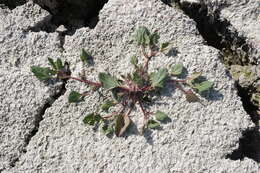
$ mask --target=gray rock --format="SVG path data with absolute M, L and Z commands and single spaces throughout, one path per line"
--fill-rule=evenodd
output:
M 100 21 L 94 30 L 86 28 L 79 29 L 73 36 L 66 36 L 64 47 L 64 55 L 71 63 L 71 69 L 74 75 L 78 75 L 83 68 L 79 58 L 81 48 L 88 50 L 94 55 L 95 66 L 86 68 L 87 79 L 97 80 L 98 72 L 105 71 L 115 75 L 124 74 L 131 71 L 129 60 L 131 55 L 138 54 L 139 50 L 130 40 L 134 29 L 141 25 L 145 25 L 152 30 L 158 30 L 161 35 L 161 41 L 173 41 L 173 47 L 169 57 L 161 53 L 151 61 L 150 71 L 162 66 L 166 67 L 172 63 L 183 62 L 189 72 L 202 71 L 206 78 L 215 83 L 215 90 L 208 94 L 208 100 L 203 99 L 206 105 L 205 107 L 198 103 L 188 103 L 181 92 L 172 86 L 162 94 L 159 104 L 154 104 L 150 107 L 151 111 L 162 110 L 171 115 L 172 122 L 163 126 L 161 131 L 153 131 L 142 136 L 138 135 L 137 130 L 142 120 L 141 111 L 137 108 L 133 113 L 133 120 L 138 126 L 133 126 L 124 138 L 108 138 L 99 132 L 93 131 L 91 127 L 84 126 L 82 122 L 83 116 L 95 110 L 102 100 L 96 92 L 85 98 L 85 101 L 77 104 L 68 104 L 67 98 L 71 90 L 84 91 L 88 88 L 83 84 L 73 81 L 69 81 L 66 87 L 67 91 L 65 95 L 56 100 L 52 107 L 46 110 L 38 132 L 32 139 L 27 147 L 27 152 L 21 156 L 15 167 L 3 172 L 179 172 L 259 172 L 259 165 L 251 159 L 246 158 L 242 161 L 233 161 L 225 157 L 239 146 L 239 140 L 243 131 L 253 126 L 249 117 L 242 108 L 242 104 L 234 87 L 234 82 L 226 75 L 225 68 L 219 60 L 219 51 L 211 47 L 205 46 L 202 38 L 197 31 L 194 21 L 189 18 L 178 10 L 169 7 L 157 0 L 110 0 L 100 14 Z M 43 88 L 34 88 L 37 92 Z
M 28 31 L 28 28 L 35 25 L 49 15 L 46 11 L 42 10 L 39 6 L 31 3 L 26 4 L 13 10 L 3 9 L 0 8 L 0 101 L 1 99 L 0 110 L 0 171 L 14 165 L 17 160 L 26 149 L 25 148 L 32 133 L 36 129 L 35 127 L 40 116 L 41 111 L 47 102 L 52 102 L 52 97 L 60 91 L 61 83 L 47 85 L 37 81 L 30 71 L 30 67 L 33 65 L 47 65 L 46 61 L 47 57 L 60 57 L 60 50 L 58 47 L 57 33 L 49 34 L 43 32 L 35 33 Z

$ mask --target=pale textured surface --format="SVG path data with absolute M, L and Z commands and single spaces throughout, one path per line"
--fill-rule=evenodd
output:
M 5 9 L 6 10 L 0 8 L 0 101 L 0 171 L 8 167 L 23 153 L 26 139 L 33 129 L 35 117 L 39 114 L 39 112 L 46 102 L 50 100 L 51 96 L 58 92 L 60 85 L 60 83 L 48 86 L 36 80 L 35 79 L 30 71 L 30 66 L 35 65 L 47 65 L 46 60 L 48 56 L 59 56 L 59 52 L 57 34 L 37 33 L 27 32 L 23 31 L 30 26 L 32 26 L 44 18 L 48 13 L 42 10 L 36 5 L 29 3 L 12 11 Z
M 136 134 L 141 122 L 141 113 L 138 108 L 132 116 L 138 127 L 133 127 L 123 138 L 108 138 L 99 132 L 95 132 L 89 127 L 84 126 L 82 122 L 83 116 L 94 110 L 100 104 L 98 92 L 93 94 L 80 103 L 76 104 L 68 104 L 67 99 L 70 90 L 85 91 L 88 87 L 80 83 L 72 81 L 67 84 L 67 92 L 54 103 L 45 113 L 38 132 L 32 139 L 27 147 L 27 152 L 21 156 L 15 167 L 4 172 L 144 172 L 259 172 L 259 167 L 256 162 L 246 158 L 242 161 L 232 161 L 224 157 L 238 147 L 238 142 L 243 130 L 253 126 L 248 115 L 243 110 L 241 101 L 238 97 L 232 81 L 226 74 L 224 66 L 219 61 L 219 52 L 215 49 L 204 45 L 202 38 L 199 34 L 193 21 L 179 11 L 169 7 L 157 0 L 110 0 L 100 13 L 100 21 L 94 30 L 86 28 L 79 29 L 73 36 L 66 36 L 63 56 L 70 62 L 73 75 L 78 75 L 82 67 L 79 57 L 81 47 L 91 51 L 95 59 L 95 67 L 86 68 L 87 79 L 97 80 L 98 72 L 105 71 L 117 75 L 131 71 L 129 60 L 131 55 L 139 53 L 134 44 L 130 41 L 133 31 L 137 26 L 144 25 L 153 30 L 158 29 L 161 36 L 161 41 L 170 41 L 174 43 L 174 50 L 170 57 L 160 54 L 151 61 L 151 70 L 161 66 L 166 66 L 178 62 L 183 62 L 189 72 L 198 71 L 203 71 L 205 77 L 215 83 L 215 91 L 210 92 L 208 101 L 204 99 L 205 107 L 198 103 L 187 103 L 182 93 L 171 86 L 162 95 L 158 102 L 150 107 L 151 111 L 162 110 L 170 115 L 173 122 L 163 125 L 163 130 L 148 132 L 143 136 Z M 31 88 L 38 92 L 44 88 L 39 84 L 39 88 Z M 46 57 L 42 55 L 42 61 L 46 61 Z M 34 83 L 40 83 L 35 79 L 33 79 Z

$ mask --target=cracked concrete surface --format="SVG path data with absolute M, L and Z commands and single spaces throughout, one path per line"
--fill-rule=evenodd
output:
M 169 7 L 157 0 L 110 0 L 104 7 L 99 15 L 100 21 L 94 29 L 84 28 L 78 29 L 73 36 L 65 36 L 63 51 L 60 49 L 58 33 L 33 32 L 24 30 L 50 14 L 30 2 L 11 11 L 6 9 L 0 9 L 0 21 L 1 25 L 0 48 L 0 74 L 1 86 L 0 95 L 2 102 L 0 112 L 1 117 L 0 168 L 3 172 L 179 172 L 259 172 L 259 164 L 249 158 L 233 161 L 224 157 L 238 147 L 238 143 L 243 131 L 254 126 L 250 118 L 243 109 L 232 79 L 230 79 L 219 59 L 219 51 L 211 47 L 204 45 L 204 41 L 197 30 L 194 22 L 180 11 Z M 24 139 L 34 127 L 33 120 L 41 108 L 57 89 L 60 84 L 44 84 L 35 79 L 30 72 L 30 65 L 47 65 L 47 57 L 60 57 L 70 62 L 72 72 L 75 76 L 82 71 L 82 65 L 79 58 L 81 48 L 91 51 L 94 57 L 95 67 L 85 68 L 88 79 L 97 80 L 98 72 L 107 71 L 117 75 L 131 71 L 129 58 L 138 52 L 130 39 L 135 28 L 143 24 L 153 30 L 158 29 L 161 36 L 161 41 L 172 41 L 174 50 L 170 56 L 161 54 L 151 62 L 151 69 L 177 62 L 183 62 L 189 72 L 202 71 L 208 79 L 215 82 L 215 90 L 208 94 L 208 100 L 204 99 L 206 106 L 204 107 L 198 103 L 187 103 L 181 93 L 172 86 L 163 94 L 161 103 L 152 105 L 151 111 L 159 109 L 164 110 L 171 115 L 172 122 L 163 126 L 163 130 L 147 133 L 143 136 L 139 136 L 135 127 L 131 128 L 124 138 L 108 138 L 99 132 L 95 132 L 89 127 L 84 126 L 82 122 L 84 115 L 92 111 L 100 104 L 98 100 L 99 96 L 96 92 L 79 104 L 68 104 L 67 99 L 70 90 L 86 90 L 87 86 L 70 80 L 66 86 L 67 92 L 56 100 L 50 108 L 46 110 L 37 133 L 32 138 L 28 145 L 24 147 Z M 133 120 L 136 122 L 140 121 L 140 110 L 135 110 Z M 12 159 L 18 159 L 11 169 Z

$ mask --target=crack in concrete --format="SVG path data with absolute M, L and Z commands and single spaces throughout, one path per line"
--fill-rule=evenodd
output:
M 237 31 L 232 31 L 228 28 L 232 27 L 233 28 L 229 21 L 225 19 L 220 21 L 220 10 L 216 10 L 213 14 L 209 14 L 208 7 L 202 2 L 199 4 L 187 3 L 189 2 L 182 3 L 178 0 L 160 0 L 164 3 L 168 5 L 182 10 L 185 14 L 196 22 L 198 31 L 207 43 L 207 45 L 211 46 L 219 50 L 223 53 L 222 58 L 223 63 L 228 60 L 224 58 L 230 58 L 230 61 L 227 62 L 227 65 L 255 65 L 257 61 L 257 57 L 253 57 L 253 52 L 257 52 L 256 51 L 253 46 L 246 42 L 246 38 L 240 37 Z M 249 90 L 252 88 L 242 88 L 237 82 L 236 86 L 245 110 L 250 116 L 252 120 L 256 125 L 256 127 L 252 129 L 248 129 L 242 132 L 242 136 L 239 141 L 239 148 L 234 151 L 230 154 L 227 154 L 227 158 L 234 160 L 242 160 L 246 157 L 250 158 L 259 163 L 260 161 L 260 145 L 259 120 L 259 116 L 256 112 L 258 108 L 250 101 L 250 97 Z M 243 92 L 248 91 L 245 93 Z

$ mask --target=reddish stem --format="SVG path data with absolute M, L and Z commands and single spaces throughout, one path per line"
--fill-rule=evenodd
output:
M 102 84 L 97 82 L 93 82 L 89 80 L 81 79 L 76 77 L 68 76 L 62 76 L 62 78 L 67 78 L 76 80 L 87 84 L 95 87 L 101 87 L 102 85 Z

